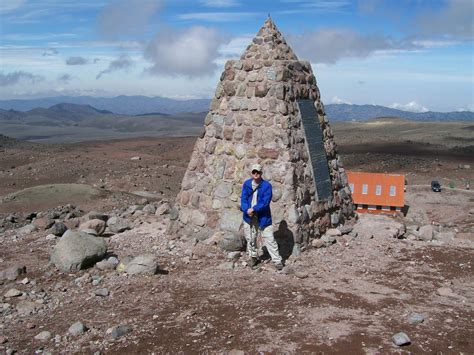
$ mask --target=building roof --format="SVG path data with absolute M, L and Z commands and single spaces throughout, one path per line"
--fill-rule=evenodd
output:
M 405 176 L 400 174 L 366 173 L 368 172 L 356 172 L 348 171 L 347 174 L 349 183 L 351 186 L 353 202 L 360 205 L 385 206 L 403 207 L 405 204 L 404 194 Z M 367 185 L 367 192 L 363 191 L 363 185 Z M 380 194 L 377 194 L 377 186 L 380 186 Z M 391 196 L 391 187 L 393 196 Z
M 241 57 L 242 60 L 249 59 L 278 60 L 298 60 L 297 56 L 295 55 L 293 51 L 286 42 L 282 35 L 269 16 L 251 43 Z

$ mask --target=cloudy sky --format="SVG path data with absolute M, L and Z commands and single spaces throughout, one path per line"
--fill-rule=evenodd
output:
M 128 95 L 163 96 L 177 98 L 211 98 L 226 60 L 239 57 L 269 14 L 299 58 L 311 61 L 324 103 L 378 104 L 413 111 L 439 111 L 474 110 L 474 1 L 470 0 L 249 0 L 1 0 L 0 8 L 0 99 L 77 95 L 107 96 Z

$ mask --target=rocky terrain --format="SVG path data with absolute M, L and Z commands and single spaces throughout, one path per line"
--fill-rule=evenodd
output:
M 299 255 L 291 254 L 292 241 L 276 238 L 287 260 L 284 270 L 277 273 L 266 260 L 254 271 L 246 265 L 242 241 L 219 232 L 209 239 L 199 240 L 190 235 L 177 240 L 166 231 L 169 221 L 177 217 L 173 202 L 191 154 L 195 138 L 143 138 L 75 143 L 67 145 L 47 145 L 23 142 L 1 137 L 0 142 L 0 316 L 0 350 L 7 353 L 188 353 L 215 352 L 232 354 L 289 352 L 358 353 L 472 353 L 474 286 L 472 267 L 474 239 L 474 193 L 463 186 L 472 176 L 472 131 L 461 126 L 434 134 L 424 128 L 398 122 L 388 125 L 365 126 L 333 125 L 345 168 L 369 171 L 403 172 L 407 175 L 407 215 L 392 217 L 361 215 L 356 223 L 330 230 Z M 443 183 L 442 193 L 430 192 L 429 183 L 435 177 Z

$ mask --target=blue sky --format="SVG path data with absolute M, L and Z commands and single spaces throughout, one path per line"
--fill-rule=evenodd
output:
M 122 0 L 3 0 L 0 5 L 0 99 L 77 95 L 107 96 L 128 95 L 163 96 L 177 98 L 211 98 L 226 60 L 239 57 L 269 14 L 299 58 L 311 61 L 324 103 L 377 104 L 414 111 L 439 111 L 474 110 L 474 1 L 470 0 L 362 0 L 358 1 L 340 0 Z

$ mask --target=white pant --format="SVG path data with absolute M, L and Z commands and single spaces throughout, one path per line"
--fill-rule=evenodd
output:
M 258 227 L 258 223 L 253 221 L 252 224 L 244 223 L 244 234 L 247 241 L 247 252 L 250 257 L 258 257 L 258 252 L 257 239 L 259 234 L 261 235 L 265 245 L 271 257 L 272 261 L 276 264 L 282 263 L 282 259 L 280 255 L 278 250 L 278 246 L 273 235 L 273 226 L 271 225 L 266 227 L 262 230 Z

